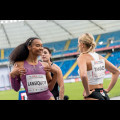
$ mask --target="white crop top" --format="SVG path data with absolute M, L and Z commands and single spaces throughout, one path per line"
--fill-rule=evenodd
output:
M 91 62 L 92 66 L 92 70 L 88 71 L 87 70 L 88 80 L 89 85 L 92 85 L 103 84 L 103 80 L 105 75 L 105 63 L 104 59 L 99 59 L 99 55 L 98 54 L 94 52 L 90 52 L 89 54 L 95 59 L 92 61 Z

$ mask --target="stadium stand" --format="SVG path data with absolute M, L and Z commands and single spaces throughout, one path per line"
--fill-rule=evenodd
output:
M 59 54 L 59 56 L 68 54 L 72 53 L 76 53 L 78 49 L 77 44 L 78 46 L 78 40 L 77 38 L 73 38 L 75 39 L 61 41 L 57 42 L 47 43 L 43 44 L 43 46 L 48 47 L 53 50 L 52 55 L 53 57 L 57 57 Z M 94 35 L 96 41 L 97 47 L 96 45 L 96 49 L 99 49 L 109 47 L 120 45 L 120 31 L 116 31 L 114 32 L 106 33 L 99 35 Z M 66 59 L 60 60 L 54 61 L 62 70 L 64 76 L 68 71 L 69 71 L 74 64 L 76 60 L 77 59 L 73 57 L 73 58 Z M 116 66 L 119 67 L 120 65 L 120 54 L 119 50 L 115 51 L 112 51 L 107 57 L 107 53 L 108 51 L 102 53 L 100 54 L 109 58 L 106 58 Z M 9 55 L 12 51 L 15 48 L 8 48 L 10 49 L 6 48 L 8 49 L 1 49 L 0 52 L 0 63 L 3 63 L 8 61 L 9 59 L 8 60 Z M 68 76 L 68 78 L 71 78 L 75 76 L 78 76 L 78 71 L 77 73 L 78 68 L 77 64 L 74 69 Z

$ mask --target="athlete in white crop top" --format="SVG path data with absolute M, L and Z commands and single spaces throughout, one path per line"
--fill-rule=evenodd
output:
M 100 61 L 99 56 L 98 54 L 94 52 L 89 52 L 91 53 L 87 53 L 92 56 L 94 60 L 92 61 L 91 62 L 92 66 L 92 70 L 87 71 L 89 85 L 103 84 L 103 80 L 105 75 L 105 63 L 104 59 L 101 59 Z
M 111 63 L 105 58 L 98 54 L 94 52 L 96 44 L 95 44 L 93 35 L 92 35 L 88 33 L 84 33 L 86 34 L 82 34 L 78 39 L 78 45 L 80 52 L 80 54 L 77 60 L 78 66 L 79 66 L 80 78 L 81 78 L 84 89 L 83 95 L 85 100 L 109 100 L 109 98 L 107 94 L 114 86 L 119 76 L 119 70 Z M 111 81 L 107 89 L 103 89 L 103 81 L 105 74 L 105 69 L 106 69 L 112 73 L 112 76 Z

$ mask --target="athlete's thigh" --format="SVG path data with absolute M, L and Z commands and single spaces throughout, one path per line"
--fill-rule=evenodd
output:
M 84 100 L 98 100 L 100 99 L 90 98 L 84 98 Z
M 55 98 L 54 97 L 50 97 L 49 101 L 50 100 L 55 100 Z

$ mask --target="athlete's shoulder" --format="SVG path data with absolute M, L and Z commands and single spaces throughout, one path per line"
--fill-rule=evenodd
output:
M 53 66 L 59 70 L 61 70 L 61 69 L 58 65 L 53 63 Z
M 80 54 L 77 59 L 78 60 L 82 59 L 82 61 L 85 57 L 86 59 L 87 54 Z
M 100 59 L 102 59 L 106 60 L 106 58 L 99 54 L 98 54 Z
M 53 63 L 53 66 L 57 68 L 59 68 L 59 66 L 57 64 Z

